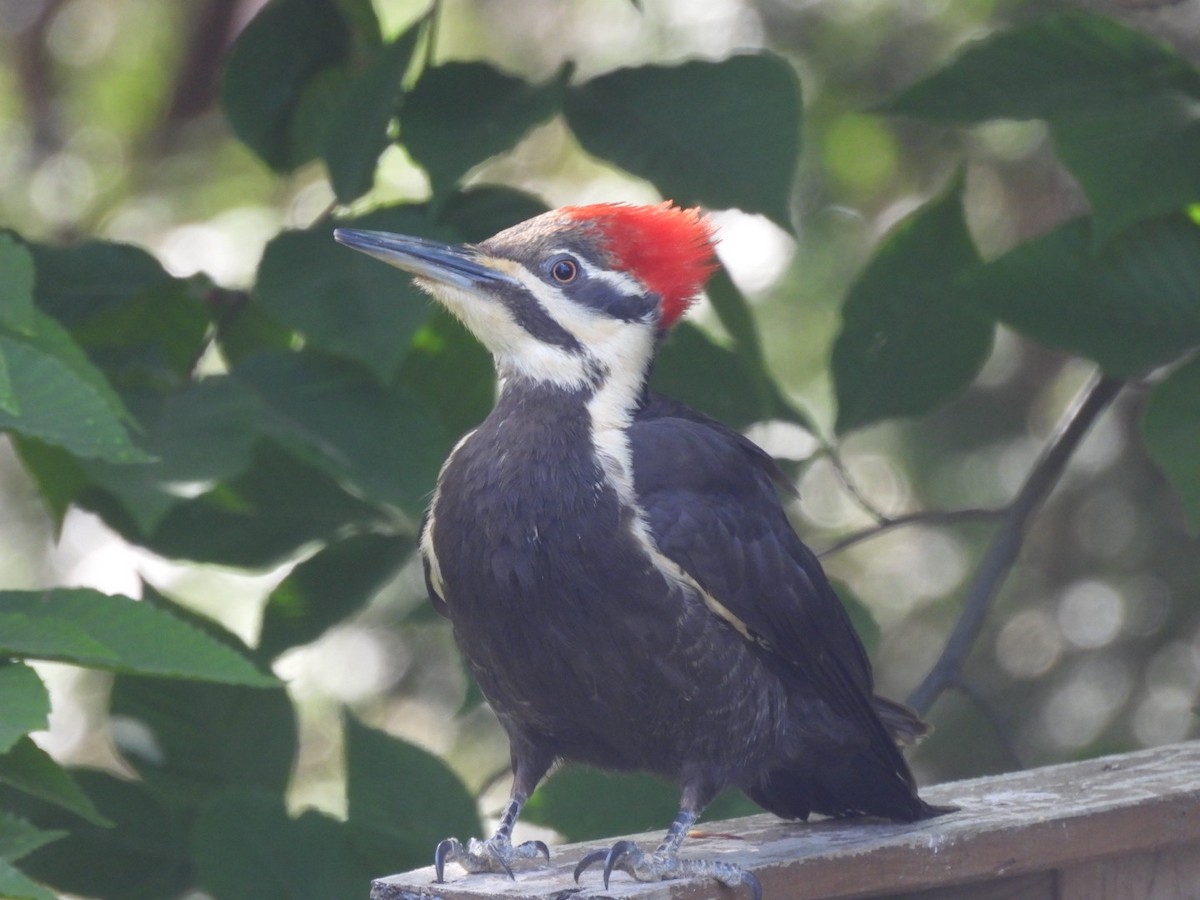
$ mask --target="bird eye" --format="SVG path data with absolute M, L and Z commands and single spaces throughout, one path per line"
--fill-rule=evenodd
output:
M 563 284 L 569 283 L 575 280 L 579 271 L 578 263 L 569 257 L 564 257 L 553 262 L 550 269 L 550 273 L 554 280 Z

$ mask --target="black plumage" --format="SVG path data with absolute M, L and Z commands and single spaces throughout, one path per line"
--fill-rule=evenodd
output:
M 657 546 L 750 630 L 750 639 L 652 566 L 622 523 L 623 510 L 592 454 L 584 396 L 529 384 L 507 389 L 493 413 L 457 450 L 442 476 L 455 490 L 438 492 L 434 546 L 449 601 L 429 589 L 454 624 L 456 640 L 514 744 L 517 768 L 525 751 L 534 770 L 561 758 L 614 769 L 650 771 L 681 782 L 701 808 L 727 784 L 736 784 L 766 809 L 788 818 L 861 813 L 911 821 L 929 812 L 876 708 L 869 662 L 844 610 L 814 556 L 793 533 L 778 495 L 783 478 L 768 455 L 742 436 L 674 401 L 647 393 L 629 428 L 635 488 Z
M 742 435 L 674 401 L 652 394 L 646 386 L 657 346 L 709 272 L 710 231 L 693 211 L 601 206 L 558 211 L 508 230 L 477 247 L 447 247 L 379 233 L 339 232 L 339 239 L 413 272 L 492 349 L 503 385 L 494 411 L 454 449 L 444 468 L 421 537 L 428 587 L 436 608 L 451 619 L 457 643 L 510 738 L 514 777 L 512 801 L 489 841 L 443 841 L 435 854 L 439 881 L 447 859 L 473 870 L 510 870 L 511 861 L 549 852 L 538 841 L 512 847 L 511 830 L 525 800 L 557 759 L 657 773 L 681 784 L 681 812 L 652 855 L 625 841 L 582 862 L 575 876 L 595 861 L 645 880 L 697 874 L 758 887 L 755 878 L 730 863 L 680 859 L 675 852 L 697 816 L 721 789 L 734 784 L 765 808 L 783 817 L 873 815 L 908 822 L 943 811 L 923 803 L 896 742 L 921 735 L 925 727 L 907 708 L 875 696 L 870 664 L 849 619 L 812 552 L 799 540 L 786 517 L 782 496 L 792 489 L 769 456 Z

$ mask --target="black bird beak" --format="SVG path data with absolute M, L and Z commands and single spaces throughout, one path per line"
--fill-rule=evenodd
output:
M 470 247 L 447 244 L 422 238 L 377 231 L 339 228 L 334 230 L 334 238 L 341 243 L 426 280 L 465 289 L 477 288 L 491 284 L 520 285 L 514 277 L 488 264 L 487 257 Z

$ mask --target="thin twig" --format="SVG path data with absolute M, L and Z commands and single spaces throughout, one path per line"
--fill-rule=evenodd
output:
M 837 553 L 900 527 L 918 524 L 935 525 L 952 525 L 967 522 L 986 521 L 1002 517 L 1007 511 L 1007 506 L 997 508 L 970 508 L 958 510 L 929 510 L 919 511 L 894 517 L 888 517 L 876 524 L 851 533 L 840 538 L 816 554 L 821 558 Z
M 860 491 L 847 470 L 837 448 L 831 444 L 827 444 L 822 448 L 825 454 L 846 491 L 855 502 L 872 518 L 880 525 L 885 525 L 892 520 Z
M 1055 437 L 1050 441 L 1006 512 L 1000 527 L 994 536 L 976 573 L 959 617 L 938 661 L 906 702 L 920 713 L 925 714 L 940 694 L 957 679 L 962 665 L 978 637 L 996 594 L 1011 570 L 1023 544 L 1030 521 L 1057 484 L 1067 465 L 1086 433 L 1102 412 L 1109 407 L 1123 387 L 1123 382 L 1104 376 L 1097 376 L 1081 394 L 1082 398 L 1065 417 Z

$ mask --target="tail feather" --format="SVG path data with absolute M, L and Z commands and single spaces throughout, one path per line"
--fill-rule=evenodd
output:
M 910 822 L 951 812 L 955 808 L 934 806 L 919 798 L 911 773 L 900 754 L 876 743 L 871 746 L 825 757 L 796 759 L 771 770 L 745 789 L 748 796 L 762 807 L 782 817 L 806 819 L 812 813 L 841 817 L 868 815 Z M 898 746 L 914 745 L 933 730 L 911 707 L 879 696 L 873 698 L 873 707 L 887 733 Z
M 917 712 L 905 704 L 876 695 L 873 699 L 874 709 L 888 732 L 898 746 L 914 746 L 933 731 L 933 727 L 919 717 Z
M 921 799 L 912 785 L 898 772 L 886 771 L 873 756 L 853 754 L 843 760 L 816 765 L 796 765 L 772 770 L 744 790 L 748 796 L 765 809 L 783 818 L 807 819 L 811 812 L 841 818 L 866 815 L 910 822 L 942 814 L 951 809 L 932 806 Z

